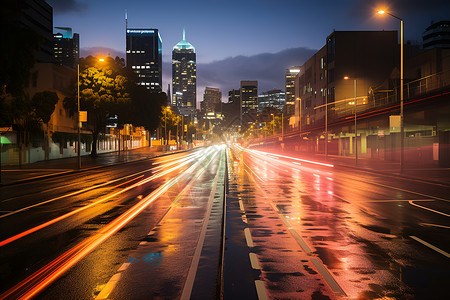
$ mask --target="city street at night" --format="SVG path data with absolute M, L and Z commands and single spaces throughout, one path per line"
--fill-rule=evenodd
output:
M 0 12 L 0 267 L 0 300 L 32 299 L 59 300 L 223 299 L 228 300 L 434 300 L 449 299 L 450 263 L 450 0 L 334 1 L 225 1 L 4 0 Z
M 1 299 L 35 296 L 44 299 L 68 298 L 73 299 L 125 299 L 159 298 L 206 299 L 216 298 L 235 299 L 367 299 L 386 298 L 401 299 L 424 298 L 437 299 L 446 294 L 446 283 L 450 278 L 449 243 L 446 237 L 449 226 L 448 184 L 373 173 L 342 166 L 233 145 L 229 148 L 224 145 L 204 148 L 96 169 L 1 187 Z

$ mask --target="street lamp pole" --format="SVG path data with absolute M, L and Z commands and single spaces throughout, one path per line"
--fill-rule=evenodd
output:
M 78 165 L 78 169 L 81 169 L 81 144 L 80 146 L 81 141 L 80 134 L 81 128 L 80 109 L 80 91 L 79 70 L 79 62 L 77 65 L 77 102 L 78 120 L 77 128 L 78 140 L 77 151 Z
M 326 87 L 325 98 L 325 135 L 325 155 L 326 161 L 328 158 L 328 101 L 327 97 L 328 93 L 328 87 Z
M 167 108 L 165 108 L 165 132 L 164 139 L 165 137 L 165 143 L 163 144 L 167 145 Z
M 356 84 L 356 79 L 354 79 L 354 92 L 355 110 L 354 118 L 355 120 L 355 156 L 355 165 L 359 164 L 358 163 L 358 157 L 357 140 L 357 107 Z
M 404 167 L 404 111 L 404 88 L 403 90 L 404 82 L 404 45 L 403 38 L 404 34 L 403 29 L 403 20 L 400 18 L 390 13 L 383 10 L 379 10 L 377 14 L 387 14 L 394 18 L 400 20 L 400 28 L 401 26 L 400 35 L 400 91 L 400 127 L 401 131 L 400 144 L 400 173 L 403 173 Z
M 275 125 L 274 116 L 275 118 L 274 114 L 271 114 L 273 118 L 273 137 L 275 134 Z
M 355 165 L 359 164 L 358 163 L 358 159 L 357 142 L 357 86 L 356 79 L 354 79 L 354 103 L 355 107 L 354 116 L 355 137 L 354 147 L 355 151 Z M 345 76 L 344 79 L 347 80 L 351 77 Z

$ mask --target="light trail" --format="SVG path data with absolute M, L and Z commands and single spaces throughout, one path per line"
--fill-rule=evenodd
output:
M 109 181 L 99 185 L 95 185 L 81 190 L 75 191 L 71 193 L 63 195 L 32 205 L 13 211 L 2 215 L 0 215 L 0 219 L 4 218 L 17 213 L 28 210 L 32 208 L 36 207 L 61 199 L 68 197 L 77 195 L 100 187 L 105 186 L 118 181 L 146 172 L 147 172 L 152 169 L 148 169 L 143 171 L 126 176 L 115 180 Z M 133 179 L 134 180 L 135 180 L 144 176 L 144 175 L 138 177 Z
M 307 160 L 293 157 L 282 155 L 272 153 L 256 150 L 251 150 L 247 149 L 246 151 L 252 152 L 256 152 L 261 154 L 274 156 L 288 159 L 293 160 L 299 161 L 312 164 L 324 166 L 329 167 L 334 167 L 334 165 L 330 164 L 323 163 L 315 161 Z
M 154 175 L 148 178 L 142 180 L 132 185 L 112 194 L 107 196 L 87 205 L 62 215 L 56 218 L 41 224 L 18 234 L 11 237 L 0 242 L 0 247 L 4 246 L 10 243 L 26 236 L 49 226 L 67 218 L 87 209 L 99 204 L 130 190 L 137 187 L 147 183 L 155 179 L 159 178 L 180 168 L 189 163 L 192 159 L 167 170 Z
M 28 299 L 36 295 L 68 270 L 89 253 L 124 226 L 164 192 L 172 186 L 176 182 L 176 178 L 172 178 L 138 203 L 128 210 L 123 214 L 102 228 L 99 232 L 83 241 L 54 260 L 0 296 L 0 299 L 5 299 L 14 295 L 15 299 Z
M 150 204 L 175 184 L 182 177 L 188 175 L 185 173 L 173 178 L 155 190 L 124 213 L 109 223 L 95 234 L 75 246 L 13 287 L 0 296 L 1 300 L 11 297 L 18 299 L 28 299 L 34 297 L 71 268 L 83 258 L 107 239 L 117 232 L 146 208 Z M 198 165 L 208 157 L 205 155 L 193 165 Z M 217 153 L 211 158 L 211 162 L 215 157 Z M 189 170 L 195 166 L 190 166 Z

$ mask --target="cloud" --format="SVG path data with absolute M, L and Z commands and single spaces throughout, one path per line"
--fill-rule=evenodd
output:
M 53 8 L 54 12 L 59 13 L 77 12 L 81 12 L 87 10 L 88 6 L 87 3 L 82 3 L 76 0 L 47 0 L 47 1 Z
M 205 86 L 219 88 L 222 92 L 223 99 L 226 100 L 228 96 L 228 92 L 233 89 L 239 89 L 241 80 L 258 80 L 258 93 L 274 89 L 285 90 L 285 70 L 292 66 L 301 65 L 308 59 L 318 51 L 316 50 L 302 47 L 286 49 L 277 53 L 264 53 L 252 56 L 241 56 L 231 57 L 218 61 L 197 64 L 197 102 L 202 102 L 203 94 Z M 171 82 L 171 64 L 167 62 L 163 64 L 163 81 L 165 84 L 164 92 L 167 88 L 167 83 Z
M 125 58 L 125 53 L 116 50 L 111 48 L 103 47 L 86 47 L 80 49 L 80 57 L 86 57 L 90 55 L 96 56 L 99 55 L 106 56 L 110 56 L 114 58 L 117 56 L 122 57 L 120 58 Z

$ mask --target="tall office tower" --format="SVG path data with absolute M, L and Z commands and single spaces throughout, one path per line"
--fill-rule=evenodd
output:
M 57 32 L 54 36 L 54 57 L 57 64 L 66 66 L 76 69 L 79 58 L 79 34 L 75 33 L 72 36 L 72 28 L 66 27 L 55 27 Z
M 217 88 L 206 87 L 204 92 L 202 106 L 202 112 L 205 118 L 210 119 L 216 119 L 220 117 L 221 116 L 222 106 L 221 108 L 222 100 L 222 95 L 221 91 Z
M 183 28 L 183 39 L 173 47 L 172 56 L 172 106 L 176 106 L 178 109 L 180 114 L 186 116 L 193 116 L 196 110 L 196 55 L 195 48 L 190 43 L 185 40 L 185 31 Z
M 285 92 L 286 94 L 285 111 L 286 116 L 290 116 L 294 114 L 295 110 L 295 79 L 297 75 L 300 71 L 300 66 L 294 66 L 292 67 L 291 67 L 286 70 L 285 81 Z
M 48 63 L 54 62 L 53 41 L 53 8 L 43 0 L 26 0 L 25 8 L 23 9 L 17 19 L 17 22 L 22 26 L 36 31 L 42 38 L 40 45 L 40 48 L 36 53 L 37 62 Z
M 127 28 L 126 33 L 126 54 L 127 66 L 131 67 L 138 77 L 138 84 L 144 86 L 152 92 L 162 92 L 162 40 L 160 35 L 158 29 L 131 29 Z
M 246 114 L 252 112 L 256 112 L 258 107 L 258 82 L 256 81 L 241 81 L 240 96 L 241 94 L 241 112 L 242 114 Z

